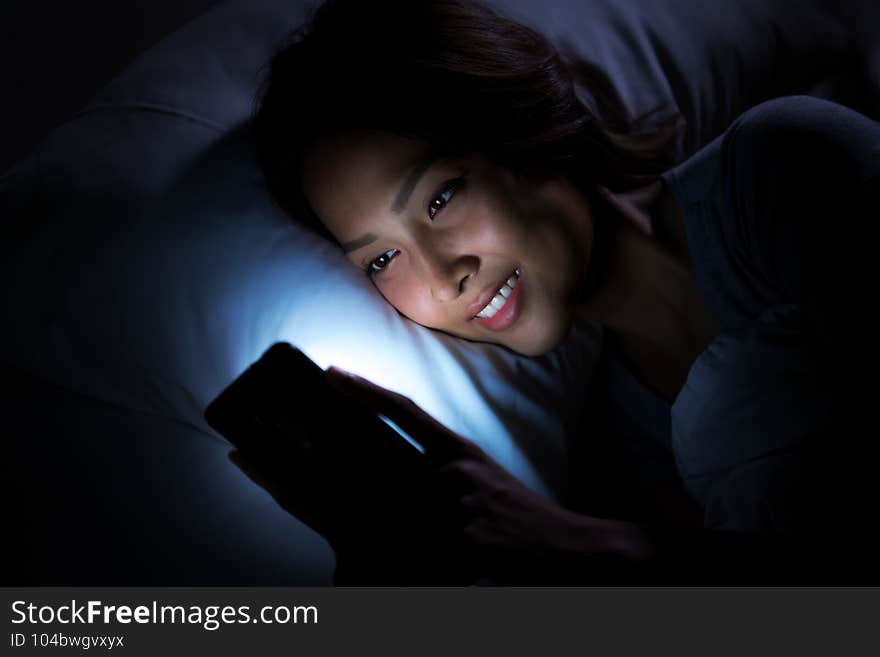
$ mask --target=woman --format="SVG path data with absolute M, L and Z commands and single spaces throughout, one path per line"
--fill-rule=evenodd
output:
M 334 370 L 329 375 L 338 386 L 387 414 L 424 445 L 443 489 L 480 561 L 478 570 L 500 582 L 595 582 L 617 562 L 612 580 L 737 581 L 756 573 L 799 581 L 813 554 L 836 547 L 815 514 L 830 498 L 816 494 L 817 450 L 831 431 L 830 339 L 825 313 L 828 290 L 819 220 L 832 210 L 857 212 L 875 191 L 877 124 L 838 105 L 800 97 L 766 103 L 741 116 L 725 134 L 679 167 L 669 170 L 678 123 L 670 120 L 652 134 L 625 123 L 609 82 L 596 69 L 569 66 L 543 37 L 472 2 L 329 2 L 274 60 L 255 120 L 256 138 L 269 187 L 278 203 L 296 218 L 312 217 L 402 314 L 423 325 L 469 340 L 495 343 L 527 356 L 546 353 L 564 340 L 576 315 L 600 322 L 606 330 L 609 407 L 645 404 L 670 421 L 628 432 L 667 450 L 695 504 L 674 497 L 679 523 L 586 514 L 548 503 L 521 485 L 470 442 L 446 430 L 401 397 Z M 573 78 L 593 91 L 601 121 L 577 100 Z M 236 456 L 237 463 L 285 503 L 285 482 L 268 482 Z

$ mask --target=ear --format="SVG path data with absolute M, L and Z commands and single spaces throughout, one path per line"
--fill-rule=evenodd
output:
M 645 185 L 623 192 L 613 192 L 600 184 L 593 185 L 592 190 L 594 197 L 613 210 L 615 215 L 620 217 L 627 221 L 645 235 L 653 236 L 655 231 L 652 224 L 651 209 L 655 204 L 662 188 L 662 182 L 658 180 Z

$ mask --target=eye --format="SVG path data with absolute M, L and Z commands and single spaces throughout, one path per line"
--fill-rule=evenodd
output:
M 437 213 L 444 209 L 449 202 L 451 201 L 457 190 L 463 183 L 464 179 L 463 176 L 456 179 L 446 182 L 439 193 L 431 200 L 428 206 L 428 212 L 429 218 L 433 220 Z
M 386 268 L 391 261 L 400 252 L 396 249 L 390 249 L 368 263 L 365 269 L 367 275 L 370 276 L 380 272 Z

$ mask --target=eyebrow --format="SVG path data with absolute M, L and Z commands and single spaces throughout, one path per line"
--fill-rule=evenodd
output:
M 373 242 L 377 239 L 377 236 L 373 234 L 367 234 L 355 239 L 341 244 L 342 249 L 344 254 L 346 254 L 361 248 Z
M 405 208 L 414 189 L 425 172 L 438 158 L 437 153 L 430 153 L 416 164 L 406 177 L 392 204 L 391 209 L 392 213 L 398 214 Z
M 440 157 L 435 153 L 429 153 L 412 168 L 404 180 L 391 206 L 391 212 L 395 214 L 401 213 L 408 203 L 413 191 L 426 171 Z M 343 253 L 347 254 L 370 244 L 376 240 L 377 236 L 371 233 L 341 244 Z

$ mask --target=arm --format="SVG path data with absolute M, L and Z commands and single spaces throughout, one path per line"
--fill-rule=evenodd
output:
M 571 584 L 624 583 L 719 584 L 815 582 L 816 569 L 831 568 L 829 574 L 834 575 L 839 564 L 825 552 L 837 537 L 822 538 L 820 517 L 816 534 L 808 540 L 694 528 L 667 527 L 585 516 L 563 508 L 535 494 L 493 461 L 476 445 L 452 433 L 404 397 L 390 393 L 359 378 L 331 372 L 333 383 L 390 417 L 426 447 L 426 454 L 436 474 L 436 485 L 448 501 L 461 509 L 462 531 L 474 551 L 479 570 L 502 584 Z
M 477 547 L 482 567 L 497 583 L 514 585 L 631 584 L 715 585 L 839 583 L 848 570 L 852 556 L 843 552 L 857 547 L 855 531 L 841 534 L 832 531 L 832 518 L 819 503 L 814 508 L 814 527 L 795 536 L 781 534 L 725 531 L 696 527 L 642 523 L 590 516 L 570 511 L 535 495 L 479 451 L 467 449 L 464 454 L 439 469 L 451 497 L 457 499 L 469 513 L 464 531 L 472 545 Z M 815 487 L 805 481 L 803 490 L 788 488 L 791 498 L 812 491 Z
M 612 520 L 596 519 L 582 516 L 571 535 L 573 541 L 530 575 L 534 583 L 552 584 L 711 585 L 797 585 L 839 582 L 836 562 L 830 572 L 827 567 L 829 555 L 817 549 L 810 550 L 804 541 L 785 536 L 742 533 L 697 528 L 651 525 Z M 597 534 L 597 523 L 604 527 Z M 529 582 L 517 582 L 515 575 L 512 584 Z
M 417 517 L 415 507 L 402 505 L 397 524 L 403 529 L 390 546 L 374 531 L 352 535 L 357 542 L 339 540 L 332 542 L 337 554 L 337 584 L 468 584 L 484 578 L 502 585 L 643 584 L 769 584 L 816 583 L 815 566 L 836 568 L 839 562 L 819 549 L 819 544 L 777 536 L 765 536 L 691 528 L 658 526 L 588 516 L 565 509 L 537 495 L 504 470 L 473 443 L 447 430 L 406 398 L 355 377 L 331 370 L 327 377 L 344 392 L 367 403 L 397 423 L 425 447 L 433 487 L 447 508 L 437 516 Z M 290 483 L 268 480 L 237 456 L 232 460 L 295 516 L 297 505 L 290 505 Z M 423 542 L 406 534 L 415 521 L 434 525 L 439 533 Z M 322 526 L 358 521 L 349 516 L 322 519 Z M 440 540 L 451 532 L 459 533 L 445 547 Z M 440 521 L 440 516 L 458 518 L 458 526 Z M 466 550 L 454 555 L 449 548 L 455 550 L 460 537 Z
M 706 290 L 718 299 L 716 313 L 729 313 L 723 347 L 705 355 L 690 387 L 679 396 L 673 441 L 682 477 L 706 509 L 706 525 L 743 530 L 811 531 L 816 525 L 845 527 L 841 515 L 861 504 L 864 518 L 870 517 L 870 494 L 846 494 L 845 484 L 865 479 L 851 475 L 855 463 L 865 460 L 858 443 L 860 433 L 846 432 L 856 440 L 848 444 L 832 420 L 832 398 L 857 401 L 865 392 L 858 378 L 845 372 L 849 362 L 872 372 L 868 340 L 857 339 L 875 276 L 876 242 L 867 238 L 880 202 L 880 124 L 845 107 L 810 97 L 792 97 L 761 104 L 737 119 L 725 134 L 677 170 L 675 183 L 682 202 L 691 204 L 690 238 L 702 241 L 706 255 L 701 263 Z M 857 420 L 849 406 L 845 414 L 856 425 L 873 426 L 870 402 L 851 405 L 868 412 Z M 852 338 L 834 342 L 841 328 L 851 333 Z M 868 531 L 850 522 L 851 540 L 859 540 L 853 530 Z M 778 312 L 793 303 L 798 312 Z

